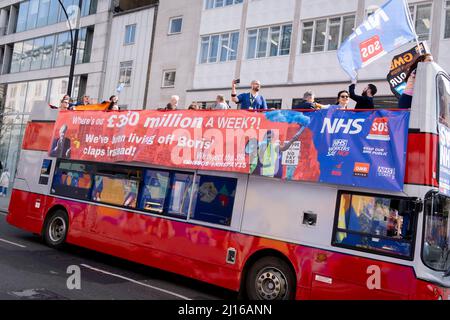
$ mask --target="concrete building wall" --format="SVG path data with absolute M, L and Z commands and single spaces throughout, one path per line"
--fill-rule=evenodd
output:
M 171 95 L 175 94 L 180 95 L 180 106 L 188 105 L 191 101 L 186 98 L 186 90 L 193 88 L 193 82 L 199 39 L 201 18 L 203 9 L 203 0 L 192 0 L 188 1 L 170 0 L 164 0 L 159 3 L 155 33 L 154 46 L 152 54 L 150 72 L 148 86 L 148 94 L 146 106 L 147 109 L 154 109 L 158 107 L 165 107 L 169 100 Z M 176 70 L 176 77 L 174 87 L 168 88 L 162 88 L 162 79 L 164 70 Z M 182 16 L 183 20 L 181 33 L 168 35 L 170 17 Z
M 120 62 L 132 61 L 132 65 L 131 82 L 130 86 L 125 86 L 119 94 L 119 105 L 126 105 L 131 109 L 142 109 L 145 103 L 144 98 L 147 73 L 149 62 L 149 55 L 151 46 L 155 8 L 154 6 L 145 9 L 141 8 L 128 13 L 119 14 L 113 17 L 112 21 L 105 80 L 104 83 L 103 96 L 106 100 L 111 94 L 117 94 L 116 89 L 119 83 L 119 74 Z M 126 26 L 136 24 L 135 40 L 133 44 L 124 44 Z

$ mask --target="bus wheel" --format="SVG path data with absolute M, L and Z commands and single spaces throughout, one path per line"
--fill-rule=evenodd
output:
M 251 266 L 246 279 L 246 290 L 248 298 L 252 300 L 290 300 L 295 298 L 295 276 L 288 264 L 280 258 L 269 256 L 260 259 Z
M 50 214 L 50 215 L 46 221 L 43 234 L 43 239 L 47 245 L 53 248 L 61 248 L 65 241 L 67 235 L 68 229 L 68 220 L 67 213 L 63 210 L 59 209 Z

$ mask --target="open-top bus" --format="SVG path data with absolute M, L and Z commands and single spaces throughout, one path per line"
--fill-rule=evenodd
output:
M 404 192 L 387 193 L 376 190 L 317 183 L 297 182 L 223 171 L 186 170 L 175 167 L 151 166 L 140 163 L 107 163 L 64 159 L 49 156 L 49 146 L 57 111 L 41 108 L 32 115 L 25 134 L 7 218 L 10 224 L 40 235 L 50 247 L 59 247 L 66 242 L 186 276 L 236 291 L 251 299 L 450 299 L 449 221 L 450 199 L 439 193 L 439 140 L 438 123 L 444 124 L 449 115 L 450 78 L 436 63 L 423 63 L 419 66 L 409 125 Z M 199 210 L 199 186 L 226 186 L 226 196 L 218 200 L 228 204 L 221 210 Z M 360 231 L 350 219 L 363 218 L 367 227 Z M 384 225 L 384 233 L 377 232 L 379 225 Z M 391 232 L 401 225 L 403 232 Z M 209 197 L 206 189 L 201 197 Z M 70 183 L 71 179 L 78 179 L 76 184 Z

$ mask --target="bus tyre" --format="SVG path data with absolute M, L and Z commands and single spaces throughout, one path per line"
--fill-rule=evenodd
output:
M 287 263 L 283 260 L 279 258 L 270 256 L 258 260 L 250 267 L 246 280 L 246 289 L 247 297 L 251 300 L 291 300 L 295 298 L 295 275 Z
M 56 248 L 60 248 L 64 245 L 69 227 L 67 214 L 64 210 L 58 209 L 50 214 L 46 221 L 44 228 L 43 237 L 44 241 L 49 247 Z

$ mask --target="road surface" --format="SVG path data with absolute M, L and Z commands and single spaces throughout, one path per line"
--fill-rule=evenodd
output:
M 144 300 L 179 299 L 183 300 L 236 299 L 236 293 L 177 275 L 109 256 L 93 251 L 74 246 L 66 246 L 62 251 L 49 248 L 36 236 L 11 226 L 6 221 L 6 214 L 0 211 L 0 300 L 34 299 L 93 300 L 110 300 L 119 299 Z M 79 273 L 72 270 L 79 270 L 80 278 L 73 278 Z

